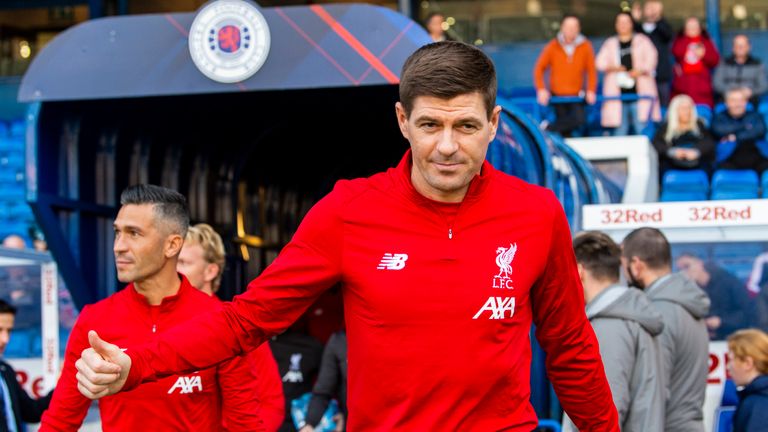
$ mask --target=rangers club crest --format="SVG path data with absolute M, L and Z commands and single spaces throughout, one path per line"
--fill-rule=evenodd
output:
M 517 251 L 517 243 L 513 244 L 510 244 L 509 248 L 502 247 L 498 247 L 496 251 L 497 256 L 495 260 L 496 264 L 499 268 L 499 272 L 493 279 L 493 288 L 506 289 L 513 289 L 511 277 L 513 271 L 511 264 Z
M 223 83 L 233 83 L 242 81 L 250 77 L 260 69 L 266 60 L 270 50 L 270 32 L 266 21 L 256 5 L 244 0 L 217 0 L 206 5 L 200 10 L 192 24 L 189 36 L 189 48 L 192 59 L 199 70 L 212 80 Z

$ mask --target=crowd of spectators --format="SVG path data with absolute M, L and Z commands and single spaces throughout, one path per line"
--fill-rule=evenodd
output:
M 670 169 L 701 169 L 710 174 L 716 169 L 750 169 L 760 173 L 768 169 L 768 149 L 765 114 L 758 111 L 762 97 L 768 90 L 768 79 L 763 63 L 753 55 L 749 38 L 745 35 L 734 36 L 731 54 L 723 59 L 699 18 L 690 17 L 676 34 L 663 15 L 663 4 L 657 0 L 650 0 L 616 15 L 615 34 L 607 38 L 597 50 L 581 32 L 578 16 L 565 15 L 558 35 L 545 46 L 535 65 L 533 76 L 539 105 L 553 107 L 554 119 L 545 123 L 546 128 L 567 137 L 594 133 L 586 130 L 589 116 L 584 111 L 591 105 L 600 104 L 600 133 L 615 135 L 644 134 L 650 137 L 659 155 L 661 174 Z

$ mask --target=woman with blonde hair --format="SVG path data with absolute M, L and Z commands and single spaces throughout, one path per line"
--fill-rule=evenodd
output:
M 694 100 L 688 95 L 677 95 L 671 100 L 666 119 L 660 126 L 654 136 L 652 142 L 659 156 L 661 174 L 670 169 L 700 169 L 709 170 L 714 159 L 715 142 L 703 121 L 698 118 Z
M 734 417 L 733 432 L 741 432 L 766 430 L 768 426 L 768 335 L 759 329 L 746 329 L 737 331 L 728 337 L 727 341 L 729 350 L 728 355 L 728 370 L 736 386 L 741 388 L 738 393 L 739 397 L 739 404 Z

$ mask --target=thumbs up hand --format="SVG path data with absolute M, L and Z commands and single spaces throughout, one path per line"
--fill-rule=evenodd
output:
M 75 365 L 78 371 L 77 378 L 79 391 L 86 397 L 93 400 L 119 392 L 126 382 L 131 365 L 131 359 L 120 348 L 101 339 L 95 331 L 90 331 L 88 336 L 91 347 L 84 350 Z

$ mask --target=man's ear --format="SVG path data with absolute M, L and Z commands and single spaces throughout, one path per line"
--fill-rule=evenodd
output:
M 490 143 L 495 137 L 497 132 L 500 119 L 501 107 L 497 105 L 493 110 L 490 118 L 491 132 Z
M 164 251 L 166 258 L 171 258 L 175 256 L 178 256 L 183 245 L 184 241 L 183 237 L 178 234 L 172 234 L 167 237 L 165 245 L 165 251 Z
M 204 282 L 211 282 L 216 279 L 219 274 L 220 270 L 219 265 L 214 263 L 208 263 L 204 270 Z
M 585 274 L 585 270 L 584 266 L 580 263 L 577 263 L 577 270 L 581 281 L 582 280 L 583 282 Z
M 396 110 L 396 115 L 398 123 L 399 129 L 400 127 L 401 132 L 405 139 L 410 140 L 408 128 L 408 115 L 404 107 L 401 102 L 397 102 L 395 106 Z

